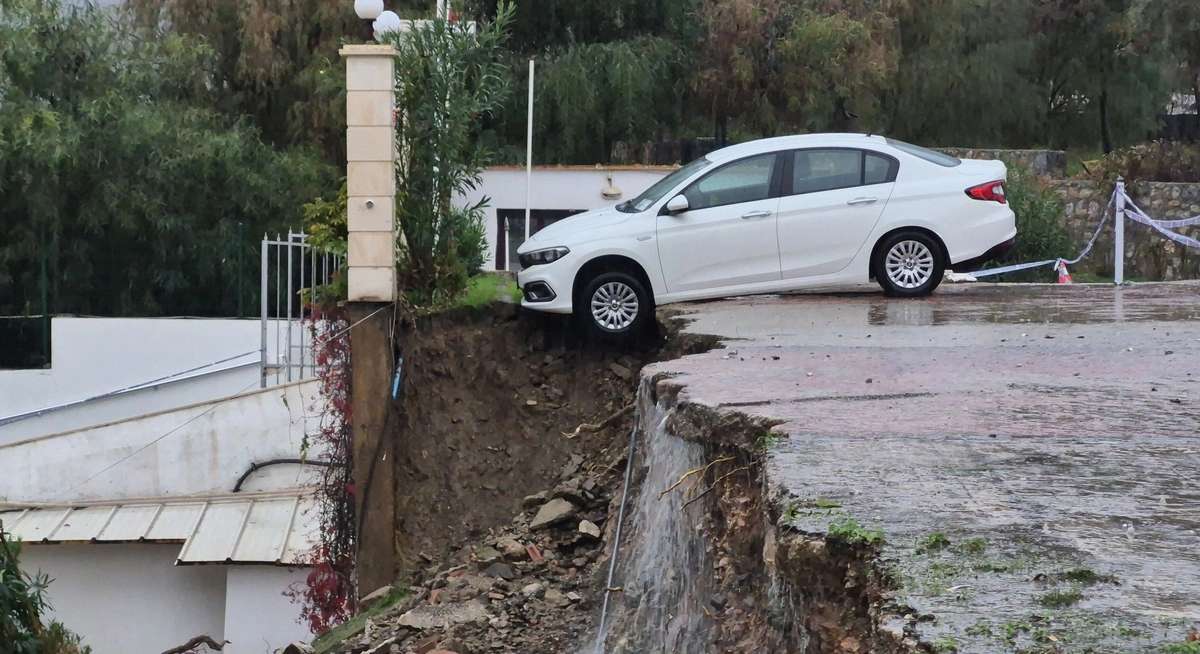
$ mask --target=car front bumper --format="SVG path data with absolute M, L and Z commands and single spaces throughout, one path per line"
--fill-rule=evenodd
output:
M 571 314 L 573 309 L 572 294 L 573 275 L 568 274 L 568 266 L 556 265 L 566 262 L 560 261 L 549 264 L 534 266 L 518 272 L 518 285 L 522 290 L 523 298 L 521 303 L 524 308 L 542 312 L 565 314 Z

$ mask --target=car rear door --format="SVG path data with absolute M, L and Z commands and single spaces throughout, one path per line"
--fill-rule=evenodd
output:
M 850 148 L 821 148 L 791 151 L 785 155 L 783 184 L 778 209 L 778 235 L 782 279 L 798 278 L 836 273 L 846 267 L 861 249 L 874 229 L 893 190 L 899 164 L 895 158 L 877 152 Z
M 676 213 L 661 213 L 657 218 L 658 247 L 665 284 L 670 293 L 720 288 L 780 279 L 778 238 L 776 216 L 783 173 L 783 153 L 768 153 L 748 157 L 720 166 L 689 186 L 681 194 L 688 199 L 689 209 Z

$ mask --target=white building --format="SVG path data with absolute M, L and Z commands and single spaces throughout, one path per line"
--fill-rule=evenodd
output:
M 263 323 L 258 320 L 59 318 L 52 319 L 52 364 L 46 369 L 0 370 L 0 524 L 25 542 L 21 562 L 26 573 L 43 572 L 54 580 L 48 592 L 54 616 L 80 635 L 96 654 L 158 653 L 201 635 L 230 642 L 225 651 L 234 654 L 271 652 L 291 641 L 312 638 L 299 619 L 300 607 L 283 593 L 305 578 L 304 555 L 310 547 L 316 517 L 310 493 L 313 466 L 286 462 L 252 470 L 254 463 L 299 459 L 304 434 L 315 429 L 323 412 L 315 379 L 299 381 L 303 367 L 294 367 L 297 381 L 277 383 L 278 362 L 290 348 L 263 353 Z M 268 321 L 267 330 L 288 330 L 286 321 Z
M 665 175 L 675 170 L 675 166 L 534 166 L 530 188 L 531 234 L 556 221 L 576 213 L 607 207 L 635 197 Z M 488 197 L 488 205 L 485 210 L 489 249 L 488 270 L 520 270 L 515 251 L 524 242 L 526 195 L 526 169 L 521 166 L 493 166 L 482 172 L 482 184 L 459 201 L 467 206 Z

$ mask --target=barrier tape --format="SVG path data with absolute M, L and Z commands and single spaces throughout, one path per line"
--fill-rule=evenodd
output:
M 1156 221 L 1148 217 L 1139 209 L 1135 207 L 1135 211 L 1127 211 L 1125 215 L 1134 221 L 1148 226 L 1160 233 L 1164 237 L 1188 247 L 1200 249 L 1200 240 L 1171 231 L 1164 226 L 1162 221 Z
M 1169 240 L 1185 246 L 1200 249 L 1200 240 L 1170 230 L 1200 224 L 1200 216 L 1175 220 L 1156 220 L 1149 217 L 1128 195 L 1123 194 L 1126 205 L 1125 216 L 1134 221 L 1150 227 Z M 1065 266 L 1076 264 L 1089 254 L 1104 227 L 1115 204 L 1117 194 L 1115 191 L 1096 230 L 1079 256 L 1070 260 L 1061 258 L 1006 266 L 969 273 L 973 277 L 977 278 L 997 275 L 1050 265 L 1059 270 L 1065 270 Z
M 1106 223 L 1115 204 L 1115 192 L 1106 209 L 1098 226 L 1082 252 L 1075 259 L 1069 260 L 1061 258 L 1030 263 L 1018 264 L 969 273 L 975 278 L 991 276 L 1049 265 L 1053 265 L 1056 269 L 1077 263 L 1090 253 Z
M 1146 213 L 1126 194 L 1125 198 L 1127 205 L 1142 216 L 1156 223 L 1163 228 L 1174 229 L 1200 224 L 1200 215 L 1185 219 L 1171 220 L 1158 220 L 1150 219 Z

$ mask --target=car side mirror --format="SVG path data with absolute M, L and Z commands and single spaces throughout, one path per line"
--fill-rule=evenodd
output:
M 671 213 L 677 213 L 685 211 L 689 209 L 689 203 L 686 197 L 682 194 L 676 196 L 669 201 L 666 206 L 667 211 Z

